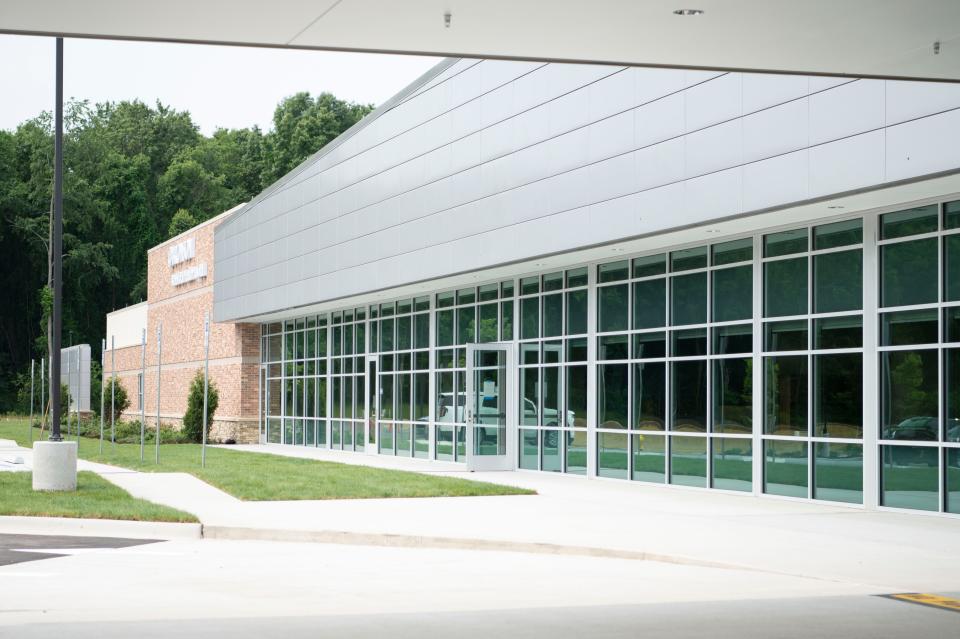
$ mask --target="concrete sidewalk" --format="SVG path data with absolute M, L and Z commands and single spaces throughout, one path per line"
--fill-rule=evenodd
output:
M 205 537 L 330 542 L 354 544 L 475 549 L 610 556 L 712 566 L 734 566 L 753 570 L 859 584 L 887 592 L 960 590 L 960 519 L 888 512 L 873 512 L 855 508 L 596 479 L 529 472 L 469 473 L 455 464 L 438 465 L 418 460 L 276 446 L 231 446 L 236 449 L 423 472 L 501 483 L 535 489 L 538 495 L 405 499 L 251 502 L 238 500 L 185 473 L 139 473 L 81 461 L 81 468 L 92 469 L 136 496 L 196 514 L 203 524 Z

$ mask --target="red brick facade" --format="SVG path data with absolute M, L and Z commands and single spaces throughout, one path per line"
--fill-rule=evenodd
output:
M 212 314 L 214 265 L 214 229 L 229 217 L 225 214 L 206 222 L 148 251 L 148 289 L 146 335 L 145 402 L 146 423 L 155 424 L 157 412 L 157 331 L 162 324 L 162 355 L 160 399 L 160 423 L 179 425 L 185 412 L 190 381 L 203 368 L 204 352 L 203 326 L 206 314 Z M 259 324 L 211 323 L 208 375 L 219 391 L 219 403 L 211 433 L 213 441 L 233 439 L 241 443 L 258 442 Z M 116 347 L 115 358 L 117 374 L 126 389 L 130 402 L 124 418 L 139 419 L 140 407 L 138 400 L 137 382 L 141 369 L 141 345 Z M 195 253 L 172 267 L 168 263 L 170 248 L 191 241 L 195 242 Z M 173 275 L 206 265 L 206 276 L 176 286 L 172 281 Z M 109 349 L 105 354 L 104 372 L 107 377 L 111 372 L 111 353 Z M 112 336 L 107 335 L 108 348 Z M 121 310 L 111 316 L 123 314 Z

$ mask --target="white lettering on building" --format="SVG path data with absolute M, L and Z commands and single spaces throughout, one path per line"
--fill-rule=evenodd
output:
M 195 257 L 196 251 L 196 245 L 195 238 L 190 238 L 186 240 L 170 247 L 168 253 L 168 265 L 172 267 Z
M 207 276 L 207 263 L 201 263 L 176 272 L 171 275 L 171 282 L 172 286 L 178 286 Z

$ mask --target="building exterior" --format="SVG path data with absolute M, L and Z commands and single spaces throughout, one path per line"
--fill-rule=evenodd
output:
M 236 326 L 243 421 L 257 424 L 259 441 L 460 462 L 473 469 L 518 469 L 889 508 L 960 514 L 960 144 L 960 86 L 947 84 L 475 60 L 447 59 L 215 228 L 212 304 L 217 327 Z
M 157 394 L 158 330 L 162 325 L 160 422 L 178 427 L 185 412 L 190 382 L 204 363 L 204 320 L 212 309 L 215 268 L 213 256 L 214 230 L 236 211 L 239 206 L 148 250 L 148 301 L 110 313 L 107 317 L 103 370 L 106 378 L 115 373 L 126 390 L 130 404 L 123 417 L 138 420 L 143 406 L 147 424 L 156 424 Z M 219 405 L 210 435 L 214 441 L 256 442 L 258 438 L 257 403 L 257 379 L 259 364 L 259 325 L 240 323 L 211 323 L 209 373 L 219 392 Z

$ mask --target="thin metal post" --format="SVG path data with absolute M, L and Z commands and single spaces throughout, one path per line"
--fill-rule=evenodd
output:
M 68 400 L 66 420 L 66 429 L 68 438 L 71 433 L 71 409 L 69 399 Z M 71 379 L 72 375 L 72 361 L 68 351 L 67 372 L 67 377 L 68 395 L 69 393 L 69 383 Z M 61 353 L 61 359 L 62 357 L 62 351 Z
M 80 436 L 80 422 L 79 399 L 81 380 L 81 352 L 79 348 L 76 349 L 77 365 L 76 370 L 77 374 L 76 379 L 76 391 L 74 399 L 75 405 L 76 426 L 77 430 L 76 434 L 78 449 L 79 452 Z
M 140 450 L 140 458 L 141 464 L 144 460 L 145 421 L 145 364 L 146 342 L 146 327 L 142 331 L 142 342 L 141 369 L 140 380 L 138 386 L 138 397 L 141 408 Z
M 205 467 L 205 450 L 207 439 L 208 392 L 208 372 L 210 325 L 209 311 L 205 316 L 204 331 L 204 346 L 205 350 L 204 371 L 204 385 L 203 408 L 202 431 L 202 467 Z
M 111 336 L 111 418 L 110 422 L 111 426 L 111 450 L 113 450 L 115 443 L 115 392 L 116 382 L 115 359 L 115 336 Z
M 56 38 L 55 87 L 55 123 L 54 202 L 51 256 L 53 264 L 53 303 L 49 350 L 51 357 L 50 379 L 51 383 L 50 393 L 52 422 L 52 427 L 49 439 L 53 441 L 62 441 L 60 426 L 61 417 L 60 404 L 60 382 L 61 364 L 60 360 L 62 317 L 62 235 L 63 201 L 62 187 L 63 179 L 63 38 Z
M 100 415 L 100 427 L 99 450 L 99 454 L 102 455 L 103 451 L 104 427 L 104 417 L 105 391 L 103 384 L 105 378 L 104 373 L 104 369 L 106 349 L 106 341 L 104 337 L 102 340 L 101 357 L 101 392 Z
M 161 367 L 162 345 L 162 322 L 159 322 L 157 330 L 157 346 L 158 350 L 157 361 L 157 395 L 156 418 L 155 458 L 155 463 L 159 464 L 160 440 L 160 410 L 161 388 Z
M 41 389 L 40 406 L 41 404 L 41 433 L 42 433 L 46 418 L 46 405 L 45 401 L 46 389 L 45 379 L 46 357 L 41 360 L 41 371 L 40 375 Z M 32 435 L 31 440 L 32 442 Z
M 32 443 L 32 423 L 34 415 L 34 390 L 35 368 L 35 360 L 31 359 L 31 374 L 30 407 L 30 415 L 28 425 L 28 431 L 29 439 Z

